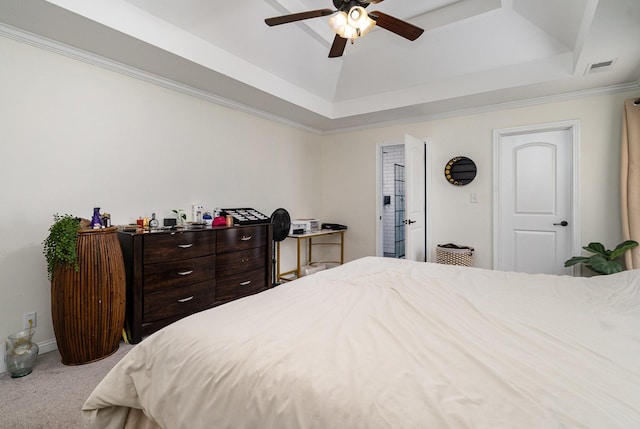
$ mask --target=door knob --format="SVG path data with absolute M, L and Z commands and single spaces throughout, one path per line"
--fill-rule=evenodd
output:
M 556 225 L 563 226 L 563 227 L 568 225 L 568 222 L 566 221 L 562 221 L 559 223 L 555 223 L 552 225 Z
M 405 220 L 405 224 L 409 225 L 417 222 L 410 219 L 406 219 L 408 220 Z

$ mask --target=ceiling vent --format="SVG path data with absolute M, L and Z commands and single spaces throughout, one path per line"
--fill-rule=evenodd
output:
M 585 74 L 585 75 L 604 72 L 609 71 L 613 66 L 616 60 L 614 59 L 615 60 L 611 60 L 595 63 L 589 64 L 586 69 Z

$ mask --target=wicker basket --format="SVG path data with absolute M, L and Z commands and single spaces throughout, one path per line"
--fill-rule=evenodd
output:
M 473 266 L 473 258 L 474 248 L 466 246 L 461 246 L 450 243 L 446 244 L 438 245 L 436 249 L 436 262 L 442 264 L 466 266 Z
M 53 326 L 58 349 L 63 365 L 79 365 L 97 361 L 113 354 L 118 350 L 125 317 L 126 287 L 126 276 L 122 252 L 115 227 L 100 229 L 82 229 L 78 231 L 77 244 L 79 271 L 67 266 L 58 266 L 51 280 L 51 305 Z

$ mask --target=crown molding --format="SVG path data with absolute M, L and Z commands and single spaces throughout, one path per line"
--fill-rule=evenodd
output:
M 473 108 L 456 110 L 410 117 L 397 120 L 385 121 L 360 126 L 346 127 L 328 131 L 324 131 L 257 109 L 245 105 L 142 70 L 27 31 L 5 24 L 0 22 L 0 36 L 77 60 L 98 67 L 184 94 L 198 98 L 208 102 L 242 112 L 295 129 L 318 135 L 332 135 L 385 127 L 494 112 L 538 105 L 565 101 L 592 96 L 603 95 L 640 89 L 640 80 L 616 85 L 528 99 L 482 106 Z
M 616 93 L 636 90 L 640 90 L 640 80 L 621 84 L 602 87 L 528 99 L 526 99 L 477 107 L 409 117 L 398 120 L 379 122 L 374 125 L 370 125 L 346 128 L 325 132 L 322 135 L 327 135 L 361 131 L 374 128 L 411 124 L 422 122 L 466 116 L 481 114 L 498 111 L 515 109 L 537 105 L 568 101 L 576 99 L 594 96 L 615 94 Z

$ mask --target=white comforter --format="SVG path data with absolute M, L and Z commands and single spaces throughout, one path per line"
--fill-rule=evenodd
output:
M 479 428 L 592 428 L 597 429 L 640 428 L 640 270 L 589 279 L 510 273 L 382 258 L 367 257 L 183 319 L 140 342 L 103 380 L 83 406 L 96 428 L 144 427 L 236 429 Z

